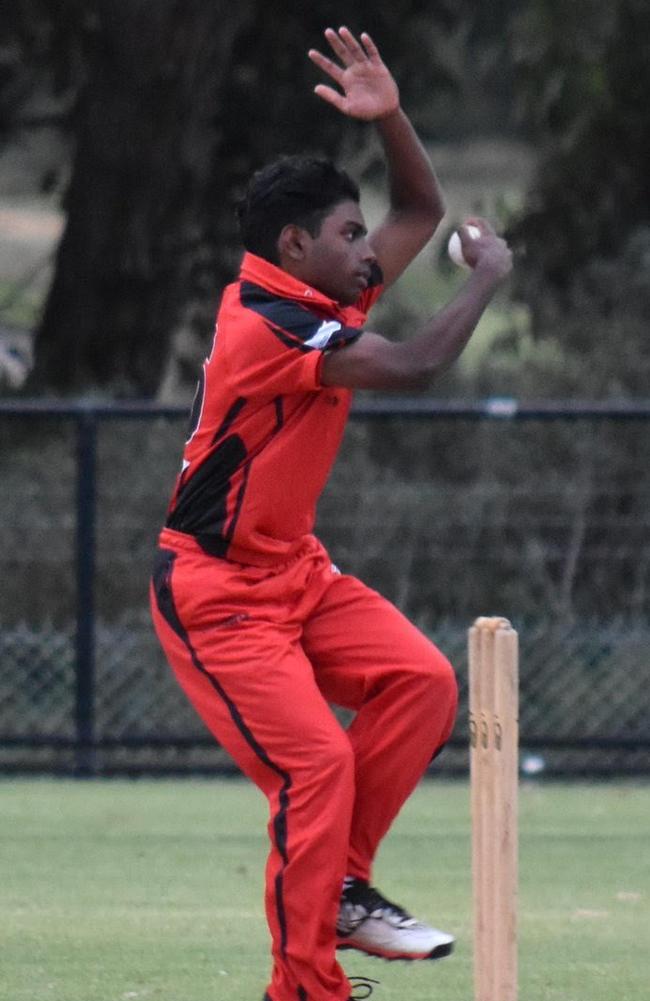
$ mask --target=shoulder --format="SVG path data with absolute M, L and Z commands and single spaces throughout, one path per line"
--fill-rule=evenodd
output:
M 318 317 L 309 308 L 292 299 L 281 296 L 250 281 L 244 280 L 239 284 L 239 301 L 242 309 L 256 315 L 266 322 L 289 329 L 295 328 L 299 330 L 317 321 Z
M 293 299 L 282 297 L 252 282 L 242 281 L 239 293 L 239 299 L 242 313 L 247 313 L 262 323 L 266 330 L 287 346 L 303 351 L 325 350 L 351 338 L 350 329 L 343 318 L 325 317 L 314 309 Z

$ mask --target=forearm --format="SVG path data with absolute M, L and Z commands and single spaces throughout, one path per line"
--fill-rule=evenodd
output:
M 410 379 L 414 386 L 425 386 L 458 358 L 468 343 L 485 310 L 502 280 L 501 276 L 487 268 L 477 267 L 454 299 L 428 321 L 420 332 L 410 339 L 394 345 L 398 358 L 398 368 L 402 367 L 406 385 Z
M 321 376 L 323 384 L 381 390 L 426 389 L 435 377 L 447 368 L 463 351 L 498 286 L 505 276 L 505 272 L 494 267 L 478 265 L 474 270 L 463 287 L 450 303 L 428 321 L 418 333 L 404 341 L 393 342 L 367 331 L 356 343 L 325 355 Z
M 387 166 L 391 212 L 398 214 L 423 213 L 432 219 L 434 228 L 444 215 L 445 209 L 443 194 L 430 159 L 409 119 L 400 107 L 386 116 L 377 120 L 376 127 L 382 143 Z

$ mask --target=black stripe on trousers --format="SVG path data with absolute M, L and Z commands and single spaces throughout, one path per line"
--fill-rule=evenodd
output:
M 156 554 L 153 575 L 153 586 L 159 611 L 165 620 L 186 646 L 194 666 L 209 682 L 225 704 L 236 727 L 257 757 L 283 780 L 279 795 L 279 809 L 273 821 L 275 843 L 284 864 L 275 879 L 276 910 L 281 933 L 281 953 L 286 956 L 287 931 L 283 892 L 283 879 L 284 869 L 288 863 L 287 844 L 287 814 L 289 802 L 289 790 L 292 784 L 290 775 L 273 762 L 266 751 L 255 738 L 243 719 L 236 705 L 227 694 L 218 680 L 207 671 L 201 662 L 179 617 L 175 605 L 171 585 L 173 565 L 177 555 L 173 551 L 161 549 Z
M 308 1001 L 308 996 L 306 991 L 303 986 L 299 986 L 297 992 L 297 1001 Z M 266 992 L 262 1000 L 263 1001 L 273 1001 L 272 997 Z
M 308 996 L 303 986 L 298 987 L 297 995 L 298 1001 L 308 1001 Z M 263 1001 L 273 1001 L 272 997 L 267 993 L 264 994 Z

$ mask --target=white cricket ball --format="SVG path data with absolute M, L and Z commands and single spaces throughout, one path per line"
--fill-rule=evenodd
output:
M 448 253 L 450 258 L 458 267 L 469 268 L 470 266 L 464 257 L 460 237 L 456 230 L 451 235 L 448 242 Z M 476 239 L 481 236 L 481 230 L 475 226 L 470 224 L 465 227 L 469 235 L 472 239 Z

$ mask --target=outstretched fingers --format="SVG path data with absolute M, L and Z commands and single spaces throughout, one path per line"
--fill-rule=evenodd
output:
M 337 31 L 331 28 L 325 29 L 325 36 L 336 56 L 340 59 L 344 66 L 349 67 L 356 63 L 362 63 L 368 60 L 375 61 L 381 61 L 378 50 L 369 35 L 365 32 L 361 34 L 361 44 L 347 27 L 343 26 Z
M 347 48 L 336 32 L 332 28 L 327 28 L 324 32 L 325 37 L 329 44 L 333 52 L 341 61 L 346 66 L 351 64 L 352 60 L 348 53 Z
M 309 58 L 324 72 L 330 76 L 334 80 L 338 83 L 341 83 L 344 73 L 344 69 L 315 49 L 309 49 L 308 54 Z
M 316 94 L 348 116 L 362 120 L 371 121 L 384 117 L 399 106 L 399 95 L 395 81 L 383 62 L 378 50 L 369 35 L 364 32 L 358 40 L 347 27 L 343 26 L 337 31 L 331 28 L 325 29 L 325 37 L 331 47 L 334 58 L 329 58 L 316 49 L 310 49 L 308 53 L 310 60 L 325 73 L 344 93 L 338 93 L 330 86 L 318 85 L 315 89 Z
M 360 37 L 362 43 L 366 54 L 371 62 L 381 62 L 382 60 L 377 47 L 367 32 L 363 32 Z
M 367 60 L 367 54 L 352 33 L 347 27 L 343 26 L 339 30 L 337 37 L 340 43 L 342 42 L 345 48 L 346 57 L 351 61 L 347 65 L 351 62 L 359 62 Z M 339 51 L 335 49 L 341 58 L 344 58 Z M 328 40 L 332 45 L 332 40 L 328 34 Z M 337 32 L 332 32 L 335 36 Z
M 346 98 L 333 88 L 323 84 L 317 84 L 314 89 L 315 94 L 328 102 L 340 111 L 346 113 Z

